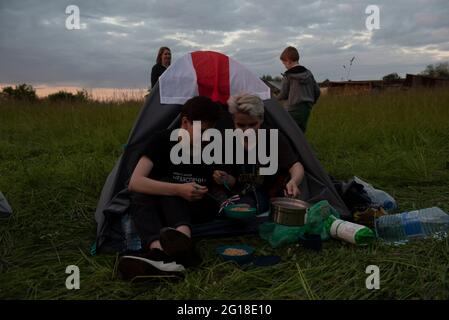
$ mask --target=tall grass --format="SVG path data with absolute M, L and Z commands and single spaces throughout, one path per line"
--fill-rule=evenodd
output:
M 447 165 L 449 150 L 449 92 L 442 90 L 393 92 L 358 96 L 326 96 L 321 99 L 314 109 L 308 134 L 310 141 L 318 152 L 318 156 L 330 172 L 339 177 L 346 178 L 351 175 L 361 175 L 384 186 L 399 187 L 429 184 L 447 184 Z
M 199 244 L 204 260 L 200 267 L 187 273 L 185 279 L 155 278 L 140 284 L 127 283 L 116 279 L 114 272 L 116 255 L 90 256 L 89 249 L 95 238 L 94 212 L 103 183 L 121 152 L 142 103 L 133 101 L 118 103 L 90 103 L 83 105 L 39 103 L 33 105 L 0 102 L 0 190 L 6 195 L 15 212 L 9 219 L 0 220 L 0 298 L 53 299 L 170 299 L 174 298 L 197 299 L 344 299 L 391 298 L 400 299 L 423 298 L 449 299 L 448 261 L 449 243 L 447 239 L 442 241 L 422 241 L 401 247 L 388 247 L 377 245 L 371 248 L 358 248 L 335 241 L 328 241 L 319 255 L 295 246 L 275 251 L 257 237 L 251 236 L 228 239 L 202 240 Z M 449 92 L 435 90 L 391 93 L 357 96 L 323 96 L 313 110 L 307 136 L 317 155 L 328 172 L 342 180 L 357 175 L 392 193 L 404 210 L 436 205 L 449 212 L 449 143 Z M 256 246 L 256 254 L 281 254 L 283 263 L 270 268 L 240 268 L 221 261 L 213 254 L 216 244 L 245 242 Z M 81 290 L 68 291 L 65 286 L 65 267 L 74 264 L 81 269 Z M 381 273 L 381 289 L 372 291 L 365 288 L 366 267 L 371 264 L 379 265 Z

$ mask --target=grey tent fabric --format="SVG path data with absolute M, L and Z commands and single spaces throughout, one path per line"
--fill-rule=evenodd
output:
M 155 131 L 175 127 L 179 119 L 180 105 L 161 105 L 157 83 L 155 87 L 147 98 L 135 123 L 130 135 L 124 151 L 107 179 L 102 191 L 95 215 L 97 226 L 97 240 L 96 244 L 97 252 L 113 252 L 126 250 L 127 236 L 123 230 L 122 219 L 130 205 L 129 194 L 127 183 L 148 139 Z M 338 194 L 328 175 L 319 162 L 301 130 L 287 112 L 279 104 L 275 99 L 264 100 L 266 110 L 265 120 L 271 127 L 280 129 L 289 139 L 292 145 L 299 155 L 306 172 L 304 180 L 300 188 L 302 192 L 301 198 L 310 203 L 315 203 L 321 200 L 328 200 L 331 205 L 340 212 L 343 218 L 350 218 L 350 213 L 343 201 Z M 266 217 L 262 217 L 252 223 L 244 224 L 228 220 L 221 220 L 207 224 L 194 226 L 192 231 L 194 237 L 231 235 L 257 232 L 258 223 L 266 220 Z M 226 123 L 221 123 L 222 126 L 228 127 L 233 126 L 229 116 Z
M 12 209 L 2 192 L 0 192 L 0 217 L 9 217 L 12 213 Z

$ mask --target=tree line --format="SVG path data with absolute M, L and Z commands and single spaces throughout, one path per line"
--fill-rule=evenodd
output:
M 86 89 L 78 90 L 76 94 L 62 90 L 49 95 L 43 99 L 39 99 L 33 86 L 25 83 L 17 85 L 14 87 L 10 86 L 4 87 L 0 93 L 0 100 L 24 100 L 28 101 L 47 100 L 51 102 L 82 102 L 90 100 L 92 99 Z M 442 78 L 449 79 L 449 62 L 442 62 L 440 63 L 426 65 L 425 70 L 418 74 L 425 76 L 436 78 Z M 401 79 L 397 73 L 391 73 L 381 78 L 385 81 L 392 81 Z M 268 81 L 280 81 L 283 79 L 279 76 L 273 77 L 270 75 L 263 75 L 260 79 Z
M 33 86 L 28 84 L 19 84 L 14 87 L 10 86 L 4 87 L 0 93 L 0 100 L 17 100 L 33 102 L 40 100 L 46 100 L 52 102 L 84 102 L 92 99 L 89 94 L 86 89 L 78 90 L 75 94 L 62 90 L 55 93 L 51 94 L 44 98 L 39 99 Z

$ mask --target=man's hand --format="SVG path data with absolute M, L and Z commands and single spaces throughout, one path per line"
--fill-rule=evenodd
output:
M 292 180 L 290 180 L 286 185 L 284 192 L 284 195 L 287 197 L 297 198 L 300 194 L 301 193 L 298 187 L 294 181 Z
M 202 199 L 207 192 L 208 192 L 208 188 L 204 186 L 202 186 L 194 182 L 190 182 L 192 183 L 187 183 L 181 184 L 178 186 L 178 190 L 177 194 L 181 197 L 189 201 L 196 201 Z

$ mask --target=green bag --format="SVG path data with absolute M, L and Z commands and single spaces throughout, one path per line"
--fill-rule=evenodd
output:
M 259 234 L 261 238 L 268 241 L 273 248 L 278 248 L 285 245 L 296 243 L 298 242 L 300 236 L 307 234 L 319 234 L 322 240 L 326 240 L 331 237 L 325 227 L 326 220 L 331 216 L 341 217 L 340 215 L 325 199 L 315 204 L 307 210 L 304 226 L 288 226 L 277 224 L 273 222 L 267 222 L 259 226 Z
M 307 211 L 306 222 L 304 231 L 308 234 L 319 234 L 322 240 L 327 240 L 331 237 L 325 227 L 325 223 L 330 216 L 340 217 L 339 212 L 330 205 L 326 199 L 317 203 L 311 207 Z

